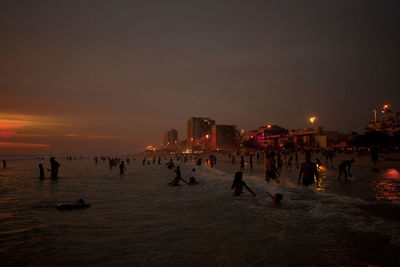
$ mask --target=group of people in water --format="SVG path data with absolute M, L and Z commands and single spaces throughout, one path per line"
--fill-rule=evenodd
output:
M 56 161 L 54 157 L 51 157 L 49 161 L 50 161 L 50 168 L 48 168 L 48 171 L 50 171 L 50 178 L 53 180 L 57 180 L 58 178 L 58 174 L 60 166 L 60 162 Z M 45 171 L 42 163 L 40 163 L 39 165 L 38 163 L 39 171 L 39 179 L 41 180 L 45 179 Z
M 317 156 L 315 163 L 311 161 L 311 151 L 305 151 L 305 162 L 302 163 L 299 169 L 298 181 L 298 185 L 302 184 L 303 186 L 307 187 L 314 184 L 316 181 L 317 187 L 319 184 L 319 170 L 322 164 Z M 278 184 L 280 183 L 279 177 L 281 176 L 281 171 L 283 163 L 279 153 L 277 159 L 275 151 L 270 153 L 265 153 L 265 180 L 268 182 L 273 181 Z M 240 165 L 240 171 L 236 172 L 231 188 L 233 191 L 233 196 L 240 196 L 243 192 L 243 188 L 246 188 L 254 197 L 256 195 L 243 180 L 243 174 L 245 163 L 244 156 L 241 156 Z M 338 171 L 339 169 L 338 179 L 339 183 L 343 183 L 341 177 L 344 176 L 344 182 L 347 182 L 348 176 L 352 177 L 351 171 L 351 167 L 355 160 L 354 158 L 349 160 L 344 160 L 339 164 Z M 275 203 L 279 203 L 284 197 L 280 194 L 271 195 L 268 191 L 267 193 Z M 330 161 L 332 167 L 332 160 L 335 155 L 334 152 L 327 151 L 327 155 L 329 155 L 326 162 Z M 294 159 L 293 155 L 289 155 L 288 161 L 287 170 L 292 168 L 291 164 Z M 250 155 L 249 163 L 251 172 L 253 168 L 252 160 L 254 156 Z M 295 153 L 296 163 L 298 160 L 298 153 Z M 260 162 L 260 157 L 257 153 L 257 162 Z M 234 156 L 231 156 L 233 165 L 234 163 Z
M 319 186 L 319 170 L 322 164 L 317 156 L 315 162 L 311 161 L 312 156 L 310 151 L 305 151 L 304 154 L 305 161 L 298 167 L 299 156 L 297 150 L 294 154 L 284 155 L 285 159 L 288 155 L 286 169 L 291 171 L 293 160 L 299 169 L 298 184 L 307 187 L 315 183 Z M 283 163 L 282 157 L 280 153 L 270 152 L 261 154 L 257 152 L 256 157 L 258 165 L 265 161 L 265 181 L 268 183 L 272 181 L 277 184 L 280 184 L 280 180 Z M 244 156 L 240 154 L 240 170 L 236 172 L 231 187 L 233 191 L 233 196 L 240 196 L 243 192 L 244 188 L 254 196 L 257 196 L 244 181 L 243 176 L 246 164 Z M 166 167 L 169 169 L 175 169 L 175 177 L 167 185 L 174 186 L 178 186 L 181 181 L 188 185 L 196 185 L 200 182 L 194 177 L 197 169 L 193 168 L 190 178 L 187 180 L 182 177 L 180 166 L 176 166 L 172 158 L 168 160 L 164 157 Z M 338 182 L 347 182 L 348 177 L 352 177 L 351 167 L 355 160 L 351 159 L 343 160 L 338 166 Z M 106 161 L 108 159 L 111 170 L 113 166 L 119 166 L 119 170 L 121 175 L 127 172 L 125 162 L 129 165 L 130 157 L 123 160 L 120 158 L 112 158 L 100 157 L 100 160 Z M 59 162 L 53 157 L 50 157 L 50 179 L 57 180 L 60 166 Z M 176 155 L 178 161 L 183 161 L 185 164 L 189 159 L 194 161 L 196 166 L 201 166 L 203 158 L 199 157 L 185 156 L 182 160 Z M 335 153 L 331 151 L 326 151 L 322 153 L 326 159 L 326 163 L 332 166 Z M 272 199 L 273 202 L 279 204 L 283 198 L 283 194 L 271 194 L 267 192 L 268 196 Z M 217 157 L 211 153 L 206 161 L 212 168 L 217 163 Z M 145 165 L 156 164 L 157 158 L 153 156 L 150 160 L 144 156 L 142 164 Z M 45 170 L 43 164 L 39 164 L 39 179 L 45 179 Z M 371 154 L 372 161 L 375 165 L 379 161 L 378 156 L 378 152 L 374 150 Z M 249 155 L 249 170 L 253 171 L 253 155 Z M 232 164 L 235 164 L 235 155 L 228 154 Z M 162 164 L 160 155 L 158 158 L 158 165 Z M 100 161 L 96 156 L 94 159 L 96 164 Z M 4 159 L 3 164 L 5 169 L 6 163 Z M 66 160 L 72 160 L 71 156 Z

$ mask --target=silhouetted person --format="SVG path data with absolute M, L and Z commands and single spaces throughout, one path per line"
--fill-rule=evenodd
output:
M 144 166 L 146 163 L 146 158 L 143 158 L 143 162 L 142 162 Z
M 172 159 L 171 158 L 167 165 L 168 170 L 169 169 L 173 169 L 174 167 L 174 163 Z
M 279 172 L 281 172 L 282 166 L 283 166 L 283 162 L 281 158 L 281 156 L 278 152 L 277 159 L 277 167 Z
M 235 177 L 231 187 L 231 190 L 235 190 L 233 192 L 233 196 L 240 196 L 243 192 L 243 187 L 245 187 L 253 196 L 257 196 L 256 195 L 246 184 L 242 179 L 243 177 L 243 172 L 241 171 L 239 171 L 235 173 Z
M 371 149 L 371 161 L 375 166 L 378 162 L 380 165 L 379 156 L 379 150 L 377 146 L 372 146 Z
M 181 176 L 181 173 L 180 168 L 178 165 L 175 171 L 176 175 L 176 177 L 168 184 L 174 186 L 179 186 L 179 181 L 181 180 L 187 184 L 190 184 L 184 180 Z
M 55 159 L 56 158 L 52 157 L 50 158 L 51 170 L 50 168 L 51 175 L 51 179 L 55 180 L 58 179 L 58 173 L 60 165 Z
M 356 161 L 353 159 L 349 160 L 345 160 L 340 163 L 339 168 L 339 172 L 338 179 L 341 184 L 341 176 L 343 173 L 345 181 L 346 183 L 348 174 L 351 178 L 352 176 L 352 175 L 350 171 L 351 167 L 351 165 Z
M 124 164 L 124 161 L 121 161 L 119 166 L 120 170 L 120 174 L 124 174 L 127 170 Z
M 161 163 L 161 158 L 159 156 L 158 161 L 158 165 L 162 164 Z
M 317 181 L 317 186 L 319 183 L 319 178 L 317 168 L 315 163 L 311 162 L 311 155 L 309 151 L 307 151 L 305 155 L 306 162 L 304 162 L 301 166 L 299 174 L 298 184 L 300 185 L 301 177 L 302 179 L 302 184 L 307 187 L 307 186 L 311 185 L 315 183 L 314 177 L 316 177 Z
M 6 168 L 7 164 L 6 165 L 6 160 L 3 160 L 3 168 Z
M 275 153 L 273 152 L 269 155 L 267 155 L 266 164 L 266 169 L 265 178 L 268 183 L 269 183 L 270 179 L 271 179 L 275 180 L 276 184 L 280 182 L 278 178 L 278 177 L 280 174 L 278 170 L 277 164 L 275 158 Z
M 244 158 L 245 157 L 241 156 L 240 165 L 240 170 L 243 171 L 244 169 L 244 162 L 245 164 Z
M 320 167 L 322 164 L 318 157 L 316 159 L 316 164 L 318 172 L 320 168 Z
M 253 168 L 253 157 L 251 154 L 249 162 L 250 166 L 250 169 L 252 172 Z
M 200 183 L 198 182 L 197 182 L 194 176 L 195 169 L 193 167 L 192 171 L 192 175 L 189 179 L 189 184 L 187 185 L 196 185 Z
M 38 165 L 39 169 L 39 179 L 45 179 L 45 172 L 43 166 L 43 164 L 40 164 Z
M 293 157 L 291 154 L 288 160 L 288 163 L 286 169 L 287 170 L 288 168 L 291 172 L 292 170 L 292 165 Z

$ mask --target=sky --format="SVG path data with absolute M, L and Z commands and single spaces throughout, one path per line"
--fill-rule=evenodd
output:
M 186 121 L 193 116 L 206 116 L 216 120 L 217 124 L 234 124 L 240 129 L 251 130 L 267 124 L 277 124 L 289 129 L 310 127 L 308 118 L 313 115 L 317 117 L 317 124 L 327 130 L 362 132 L 372 115 L 372 109 L 388 103 L 395 110 L 400 111 L 399 69 L 400 51 L 400 0 L 273 1 L 216 1 L 150 1 L 72 1 L 12 1 L 2 0 L 0 5 L 0 154 L 27 153 L 55 154 L 76 153 L 136 153 L 144 150 L 147 145 L 159 146 L 165 131 L 172 128 L 178 129 L 180 141 L 186 138 Z

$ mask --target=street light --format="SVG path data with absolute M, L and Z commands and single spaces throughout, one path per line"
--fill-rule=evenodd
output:
M 314 116 L 313 116 L 309 118 L 309 119 L 311 123 L 313 127 L 314 125 L 315 120 L 316 122 L 316 117 Z

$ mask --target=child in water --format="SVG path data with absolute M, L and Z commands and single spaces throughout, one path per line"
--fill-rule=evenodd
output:
M 43 164 L 39 164 L 38 166 L 39 168 L 39 172 L 40 174 L 39 179 L 44 179 L 45 177 L 45 173 L 44 175 L 45 172 L 44 171 Z
M 189 178 L 189 182 L 188 185 L 196 185 L 200 183 L 198 182 L 197 182 L 195 178 L 192 176 Z M 192 170 L 193 174 L 195 171 L 194 167 Z

